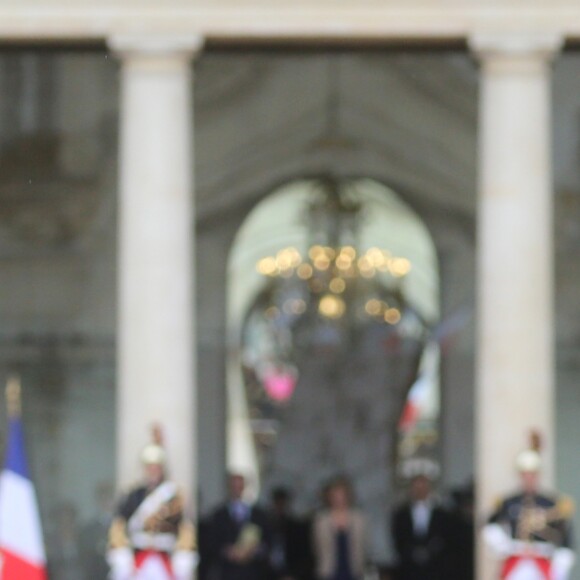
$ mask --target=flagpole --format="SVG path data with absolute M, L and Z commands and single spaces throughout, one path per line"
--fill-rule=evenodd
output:
M 6 389 L 7 409 L 9 418 L 16 418 L 21 416 L 21 383 L 19 375 L 12 375 L 8 377 Z

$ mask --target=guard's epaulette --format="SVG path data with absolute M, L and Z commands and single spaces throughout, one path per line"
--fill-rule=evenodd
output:
M 497 497 L 496 497 L 493 503 L 494 507 L 494 511 L 496 511 L 500 509 L 505 502 L 506 501 L 504 497 L 499 496 Z
M 196 530 L 192 522 L 188 521 L 182 521 L 179 527 L 176 548 L 177 550 L 192 551 L 197 551 L 198 547 Z
M 562 494 L 558 496 L 556 504 L 556 508 L 563 519 L 570 519 L 573 517 L 575 510 L 575 503 L 572 497 L 567 495 Z
M 109 547 L 113 549 L 122 548 L 129 546 L 129 541 L 126 532 L 126 521 L 122 518 L 119 517 L 114 519 L 110 527 L 109 532 L 108 541 Z

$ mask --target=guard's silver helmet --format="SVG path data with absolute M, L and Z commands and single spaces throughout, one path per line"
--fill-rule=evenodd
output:
M 516 467 L 519 472 L 524 473 L 532 473 L 539 472 L 541 468 L 542 463 L 540 454 L 536 451 L 532 449 L 528 449 L 519 453 L 516 459 Z
M 159 465 L 164 466 L 166 462 L 166 452 L 163 446 L 163 440 L 161 427 L 158 425 L 154 425 L 152 429 L 152 442 L 144 447 L 141 453 L 141 462 L 145 465 Z
M 521 473 L 536 473 L 540 471 L 542 464 L 542 460 L 540 452 L 541 448 L 541 437 L 539 431 L 533 430 L 530 434 L 530 440 L 528 448 L 518 454 L 516 458 L 516 468 Z

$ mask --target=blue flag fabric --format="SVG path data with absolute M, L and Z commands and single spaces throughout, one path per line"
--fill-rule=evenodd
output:
M 24 437 L 22 423 L 19 417 L 9 419 L 8 444 L 4 468 L 29 480 L 29 473 L 24 446 Z

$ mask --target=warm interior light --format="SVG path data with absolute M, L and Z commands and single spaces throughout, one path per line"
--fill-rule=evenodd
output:
M 331 319 L 338 319 L 342 317 L 346 308 L 345 302 L 338 296 L 331 294 L 327 294 L 322 297 L 319 303 L 319 311 L 321 315 Z
M 390 266 L 390 270 L 393 275 L 397 277 L 402 277 L 406 275 L 410 272 L 411 268 L 411 264 L 409 260 L 405 258 L 392 258 Z
M 340 253 L 349 258 L 350 258 L 351 261 L 355 259 L 356 255 L 356 250 L 354 247 L 350 246 L 344 246 L 340 251 Z
M 311 260 L 316 260 L 319 256 L 324 255 L 324 249 L 319 245 L 315 245 L 310 248 L 308 254 Z
M 358 279 L 371 280 L 378 276 L 395 278 L 397 290 L 398 281 L 411 271 L 411 263 L 407 258 L 393 256 L 389 250 L 374 245 L 363 251 L 357 248 L 353 242 L 358 238 L 360 203 L 343 190 L 341 183 L 331 179 L 323 182 L 322 195 L 316 196 L 308 207 L 309 237 L 317 241 L 302 252 L 297 247 L 289 246 L 280 249 L 272 256 L 264 257 L 257 262 L 256 268 L 259 273 L 268 277 L 287 280 L 287 284 L 294 285 L 302 297 L 299 301 L 294 298 L 286 300 L 277 307 L 289 315 L 306 312 L 307 304 L 327 318 L 341 318 L 350 306 L 350 301 L 360 305 Z M 397 324 L 402 316 L 400 311 L 377 299 L 367 300 L 364 308 L 367 314 L 391 324 Z M 269 309 L 269 316 L 279 316 L 280 312 L 276 313 Z M 379 285 L 388 288 L 388 284 L 381 280 Z
M 346 283 L 344 279 L 340 278 L 334 278 L 330 281 L 329 286 L 329 288 L 333 293 L 338 294 L 343 293 L 346 287 Z
M 306 280 L 312 277 L 313 273 L 313 269 L 311 265 L 306 263 L 302 263 L 297 269 L 297 273 L 298 277 L 304 280 Z
M 365 310 L 369 315 L 373 316 L 380 315 L 382 308 L 382 304 L 380 300 L 375 299 L 371 299 L 366 302 L 365 306 Z
M 396 308 L 390 308 L 386 310 L 384 314 L 384 318 L 386 322 L 393 325 L 398 323 L 401 319 L 401 315 L 400 311 Z
M 336 265 L 338 269 L 343 270 L 347 270 L 351 267 L 352 261 L 352 259 L 346 255 L 340 254 L 336 260 Z
M 278 272 L 278 268 L 275 259 L 271 257 L 265 257 L 259 261 L 257 265 L 257 269 L 260 274 L 270 276 L 274 275 Z

